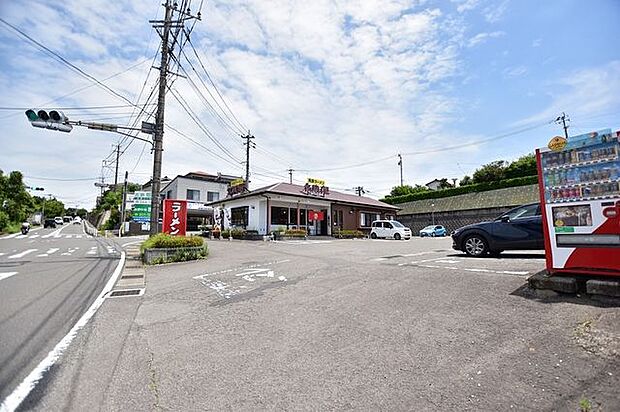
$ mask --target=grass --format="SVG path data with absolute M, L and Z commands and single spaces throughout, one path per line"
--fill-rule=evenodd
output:
M 579 402 L 579 404 L 580 412 L 591 412 L 592 410 L 592 405 L 590 400 L 584 396 L 583 395 Z
M 174 236 L 164 233 L 160 233 L 148 238 L 141 246 L 141 251 L 153 248 L 174 248 L 197 247 L 203 246 L 203 238 L 196 236 Z

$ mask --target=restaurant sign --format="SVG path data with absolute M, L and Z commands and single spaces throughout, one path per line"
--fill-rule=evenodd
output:
M 228 196 L 232 196 L 243 193 L 247 190 L 247 186 L 245 180 L 241 178 L 234 179 L 236 180 L 231 181 L 229 186 L 227 190 L 227 194 Z
M 187 214 L 187 200 L 168 199 L 164 199 L 163 222 L 163 232 L 172 235 L 184 236 L 186 234 Z
M 329 194 L 329 187 L 326 186 L 324 180 L 312 178 L 307 178 L 307 182 L 301 192 L 308 195 L 324 197 Z
M 324 219 L 324 212 L 320 211 L 309 210 L 308 213 L 308 220 L 311 221 L 323 221 Z

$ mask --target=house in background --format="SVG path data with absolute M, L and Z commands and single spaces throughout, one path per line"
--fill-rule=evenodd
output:
M 230 182 L 240 177 L 218 173 L 213 175 L 199 171 L 176 176 L 166 184 L 162 184 L 160 192 L 161 197 L 165 199 L 178 199 L 187 200 L 188 215 L 187 226 L 187 231 L 193 231 L 198 230 L 198 226 L 202 224 L 213 224 L 212 208 L 205 204 L 217 201 L 226 197 Z
M 440 189 L 456 187 L 456 179 L 453 179 L 453 184 L 449 183 L 448 179 L 444 178 L 442 179 L 435 179 L 432 181 L 425 184 L 426 187 L 431 190 L 438 190 Z

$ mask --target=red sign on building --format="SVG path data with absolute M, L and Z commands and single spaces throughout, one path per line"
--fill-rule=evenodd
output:
M 308 220 L 311 221 L 323 221 L 324 219 L 324 213 L 321 211 L 317 211 L 309 210 L 308 213 Z
M 186 234 L 187 214 L 187 200 L 165 199 L 164 201 L 163 216 L 163 232 L 172 235 L 184 236 Z

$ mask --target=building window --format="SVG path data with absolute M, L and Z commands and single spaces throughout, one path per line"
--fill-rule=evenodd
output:
M 248 225 L 248 219 L 249 209 L 248 205 L 243 207 L 231 208 L 231 224 L 234 226 L 246 228 Z
M 373 221 L 381 219 L 379 214 L 362 212 L 361 214 L 360 212 L 360 226 L 363 227 L 370 227 Z
M 285 207 L 271 207 L 271 224 L 278 225 L 287 225 L 288 221 L 288 215 L 289 209 Z
M 186 198 L 187 200 L 200 201 L 200 192 L 199 190 L 187 189 L 186 194 Z
M 207 194 L 207 202 L 219 201 L 219 193 L 217 192 L 212 192 L 208 191 Z
M 166 194 L 166 198 L 169 199 L 173 198 L 172 197 L 172 190 L 168 190 Z

